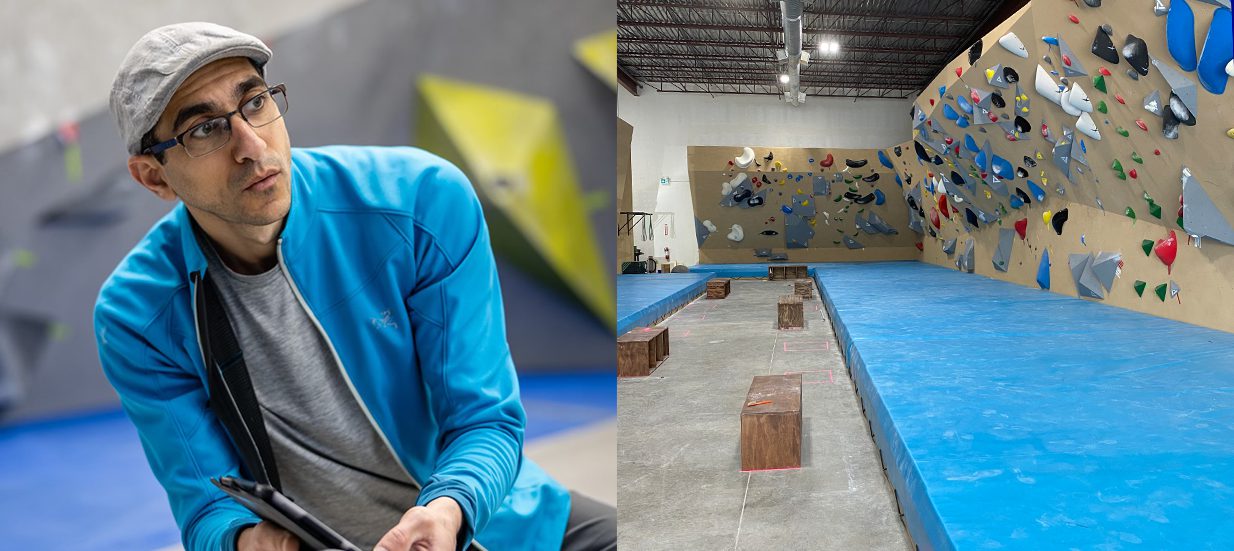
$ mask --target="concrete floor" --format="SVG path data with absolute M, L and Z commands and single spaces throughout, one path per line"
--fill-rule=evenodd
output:
M 816 549 L 913 550 L 899 517 L 897 507 L 818 294 L 805 303 L 806 328 L 782 331 L 775 328 L 777 296 L 792 293 L 792 281 L 732 280 L 732 293 L 723 301 L 699 298 L 660 324 L 670 330 L 671 356 L 648 377 L 618 379 L 618 479 L 619 546 L 624 549 Z M 740 473 L 739 415 L 753 375 L 802 372 L 803 444 L 802 469 Z

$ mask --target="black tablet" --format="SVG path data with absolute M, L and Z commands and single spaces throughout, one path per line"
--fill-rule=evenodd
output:
M 296 535 L 306 547 L 315 551 L 333 550 L 352 551 L 363 551 L 328 526 L 306 511 L 271 486 L 231 477 L 223 477 L 219 479 L 211 479 L 212 483 L 264 520 L 274 523 Z

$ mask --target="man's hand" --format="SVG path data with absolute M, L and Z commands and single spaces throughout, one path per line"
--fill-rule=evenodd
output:
M 397 525 L 388 532 L 378 543 L 374 551 L 455 551 L 458 534 L 462 521 L 462 513 L 457 503 L 449 497 L 440 497 L 423 506 L 414 507 L 406 512 Z
M 253 526 L 250 526 L 242 530 L 237 541 L 237 551 L 300 551 L 300 541 L 295 535 L 274 524 L 263 521 Z

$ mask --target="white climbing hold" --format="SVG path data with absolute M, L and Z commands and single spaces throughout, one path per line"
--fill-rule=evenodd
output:
M 1013 54 L 1022 58 L 1028 58 L 1028 53 L 1023 42 L 1011 31 L 999 38 L 998 43 Z
M 717 232 L 717 227 L 712 221 L 708 219 L 703 221 L 702 224 L 711 232 Z
M 1088 113 L 1082 113 L 1076 123 L 1076 129 L 1085 135 L 1095 140 L 1101 141 L 1101 136 L 1095 123 Z
M 747 168 L 754 160 L 755 154 L 752 148 L 744 146 L 742 154 L 734 159 L 736 166 L 743 169 Z
M 742 227 L 738 224 L 733 224 L 730 231 L 727 236 L 728 239 L 735 242 L 739 242 L 743 240 L 744 236 L 744 232 Z

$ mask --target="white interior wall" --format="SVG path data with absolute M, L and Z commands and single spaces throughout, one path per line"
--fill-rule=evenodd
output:
M 673 213 L 674 226 L 669 237 L 664 236 L 663 222 L 653 228 L 655 242 L 647 242 L 636 230 L 634 243 L 645 253 L 662 259 L 664 246 L 670 247 L 672 262 L 693 266 L 698 260 L 687 160 L 687 145 L 774 147 L 880 148 L 904 142 L 911 136 L 910 114 L 912 99 L 859 99 L 810 97 L 803 106 L 794 107 L 768 95 L 712 95 L 693 93 L 659 93 L 645 87 L 637 97 L 618 87 L 618 116 L 634 127 L 631 147 L 633 207 L 635 211 Z M 664 187 L 659 182 L 662 177 L 670 178 L 670 184 Z

